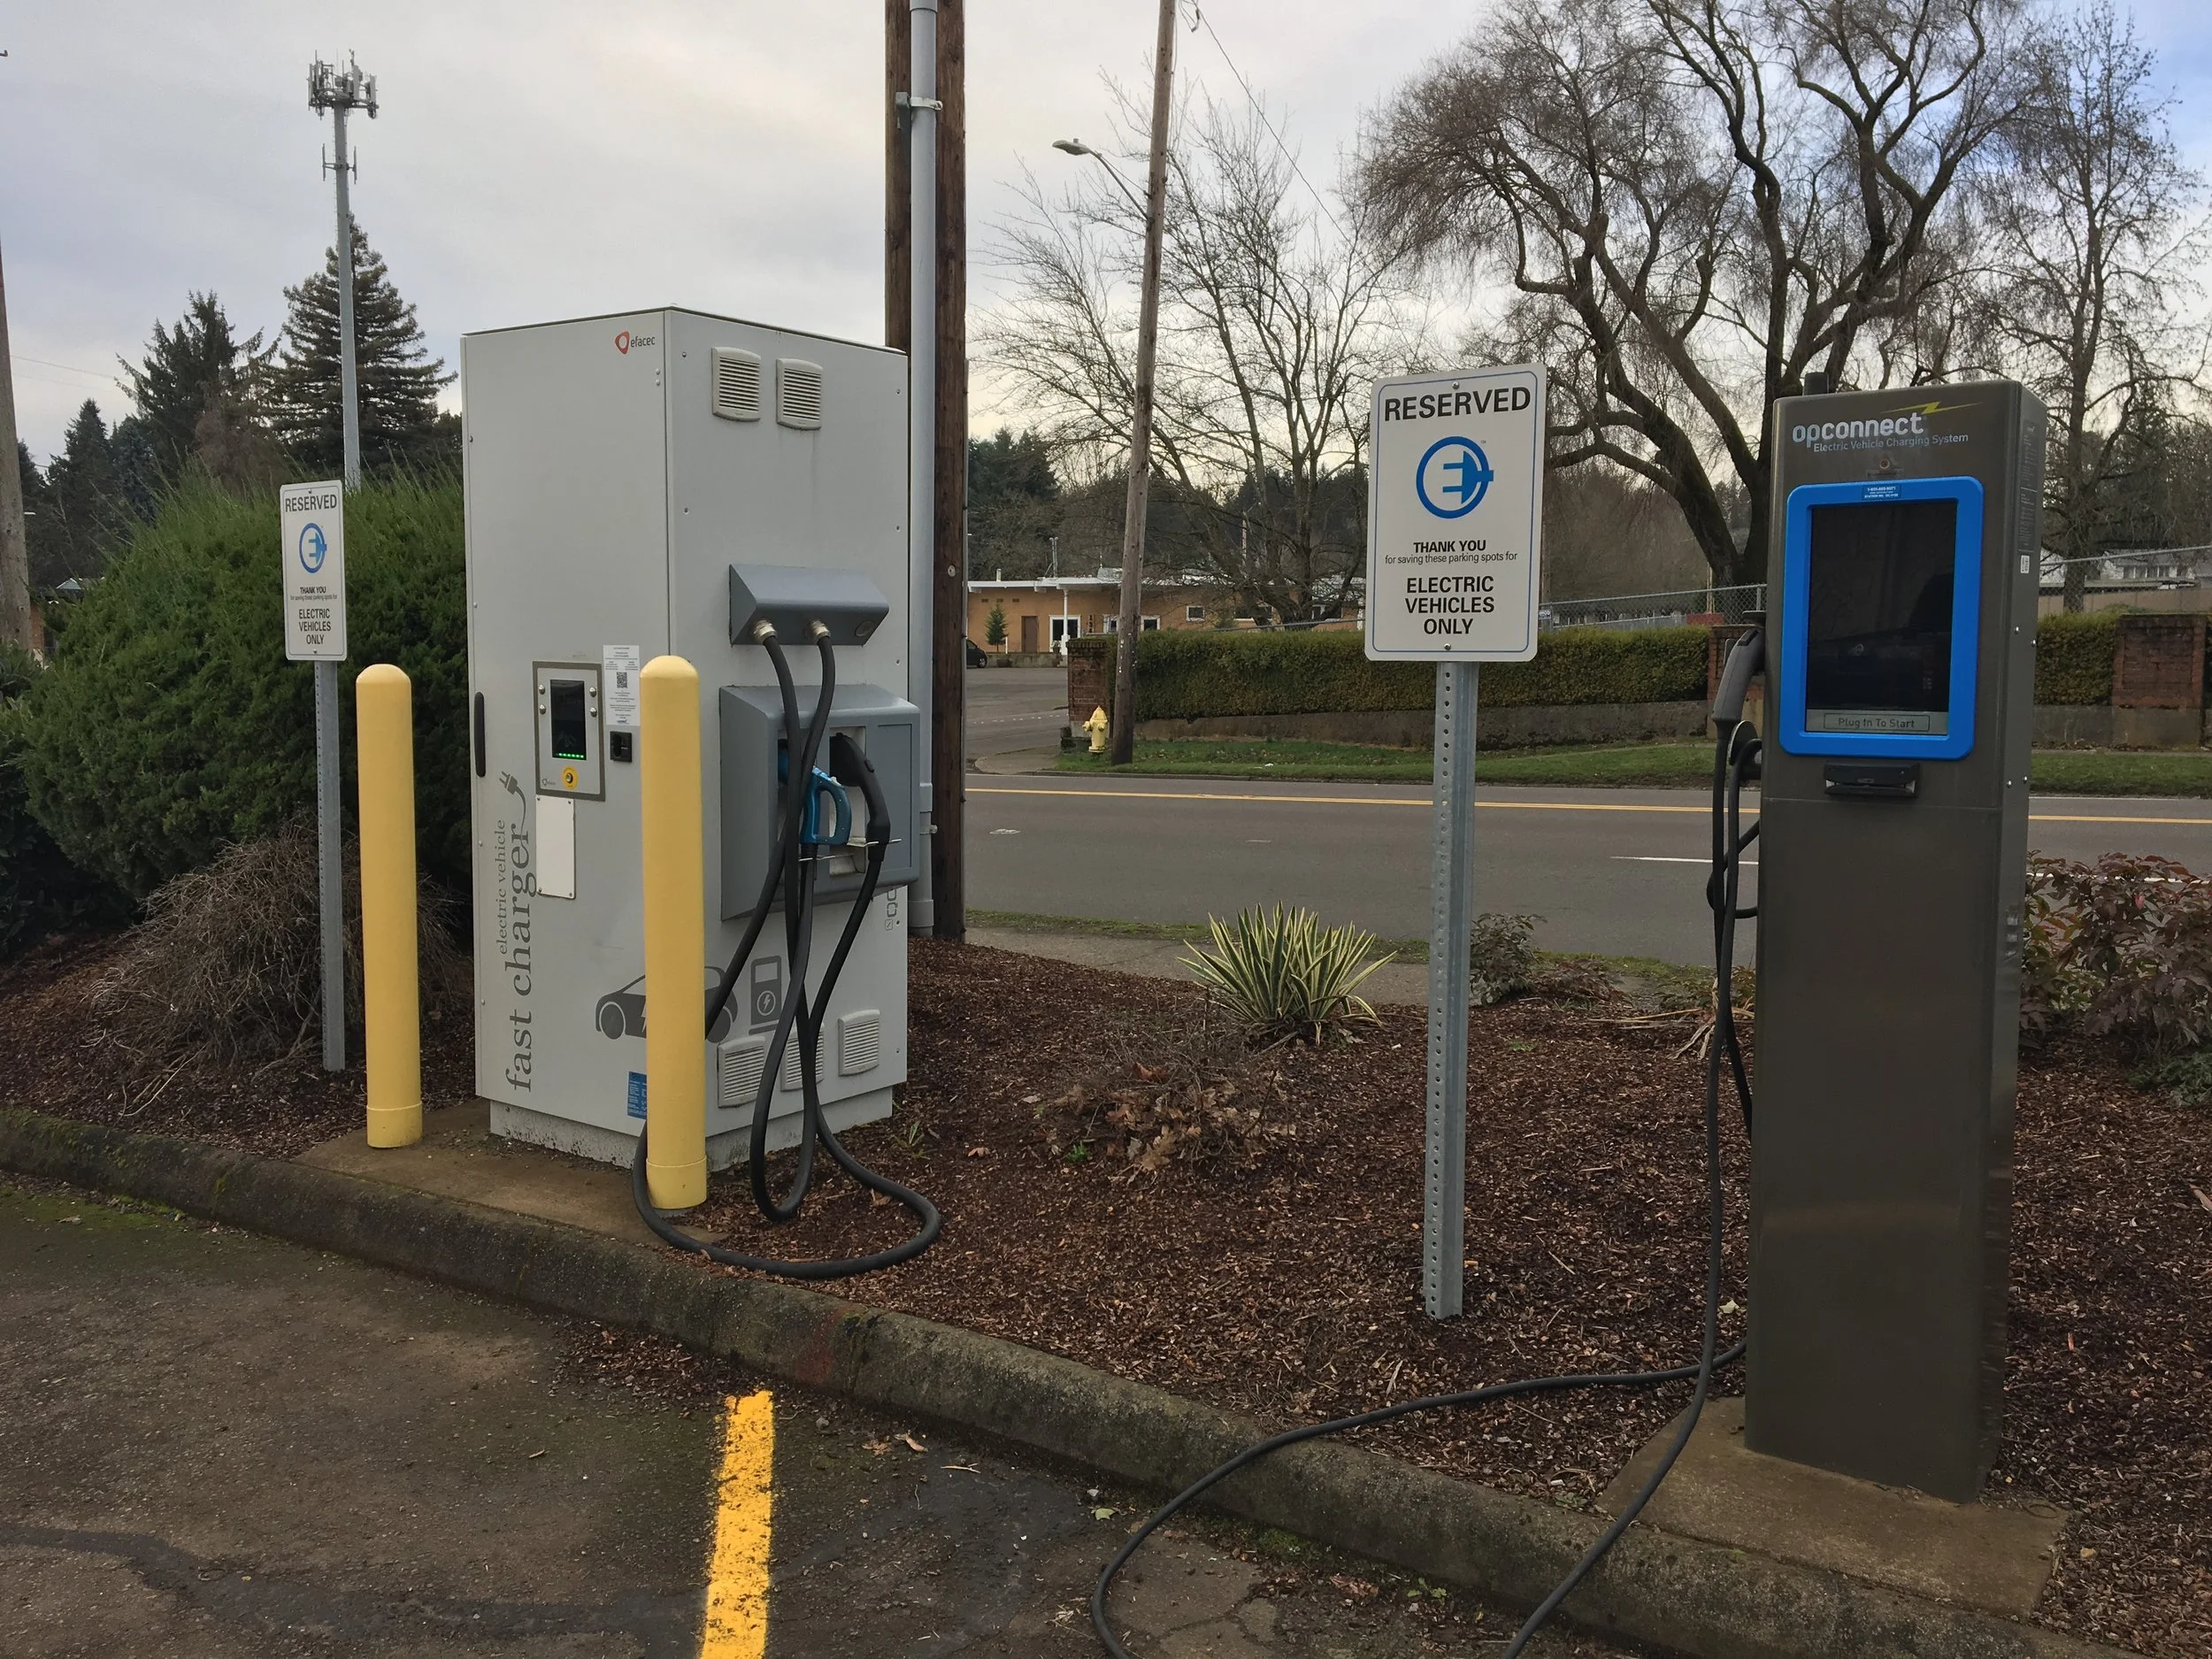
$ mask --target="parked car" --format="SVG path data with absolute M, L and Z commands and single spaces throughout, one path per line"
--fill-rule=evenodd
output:
M 985 667 L 990 660 L 987 652 L 969 637 L 964 636 L 964 649 L 966 665 L 972 668 Z

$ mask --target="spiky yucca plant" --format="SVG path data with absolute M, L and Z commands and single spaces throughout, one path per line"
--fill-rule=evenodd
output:
M 1233 926 L 1210 917 L 1212 945 L 1184 958 L 1217 1002 L 1261 1035 L 1302 1034 L 1317 1042 L 1330 1025 L 1377 1020 L 1372 1006 L 1355 992 L 1390 956 L 1371 956 L 1376 936 L 1350 925 L 1325 929 L 1310 910 L 1240 910 Z

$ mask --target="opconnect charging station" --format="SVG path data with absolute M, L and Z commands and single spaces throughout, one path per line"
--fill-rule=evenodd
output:
M 787 1021 L 796 978 L 784 928 L 760 929 L 710 1031 L 704 1019 L 783 844 L 776 830 L 793 787 L 780 672 L 757 627 L 775 618 L 800 718 L 812 722 L 826 664 L 838 679 L 816 763 L 803 778 L 810 926 L 832 939 L 865 906 L 823 1013 L 813 1085 L 831 1128 L 884 1118 L 905 1074 L 907 887 L 915 878 L 919 716 L 908 700 L 908 363 L 901 354 L 673 308 L 472 334 L 463 340 L 472 772 L 477 1083 L 496 1133 L 628 1164 L 648 1110 L 647 1021 L 693 1022 L 705 1048 L 707 1156 L 718 1168 L 745 1156 L 757 1103 L 766 1098 L 770 1150 L 801 1141 L 806 1084 Z M 647 985 L 641 919 L 640 665 L 664 654 L 686 659 L 699 673 L 705 951 L 689 984 Z M 889 832 L 870 892 L 861 823 L 864 769 L 882 792 Z M 809 993 L 819 1002 L 831 949 L 807 956 Z
M 1775 541 L 1770 560 L 1760 839 L 1747 1439 L 1753 1450 L 1963 1502 L 1974 1498 L 1998 1446 L 2007 1326 L 2006 1290 L 2045 412 L 2031 393 L 2008 382 L 1788 398 L 1776 405 Z

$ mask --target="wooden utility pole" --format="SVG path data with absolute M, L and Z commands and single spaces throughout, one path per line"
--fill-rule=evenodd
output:
M 1171 102 L 1172 61 L 1179 0 L 1161 0 L 1156 56 L 1139 328 L 1132 414 L 1113 712 L 1111 717 L 1110 763 L 1126 765 L 1133 759 L 1136 649 L 1141 627 L 1141 600 L 1166 178 L 1166 143 Z
M 968 429 L 965 296 L 964 0 L 937 0 L 937 96 L 941 103 L 937 143 L 937 354 L 933 667 L 931 710 L 934 827 L 930 851 L 936 937 L 956 940 L 964 937 L 964 637 L 966 605 L 965 524 Z M 909 0 L 886 0 L 887 142 L 885 275 L 886 340 L 894 349 L 908 349 L 910 257 L 907 139 L 898 96 L 908 88 L 910 46 Z
M 39 618 L 32 603 L 6 311 L 4 272 L 0 272 L 0 636 L 35 653 L 42 649 Z

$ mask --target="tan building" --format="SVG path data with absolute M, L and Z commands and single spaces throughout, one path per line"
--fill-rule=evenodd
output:
M 1033 657 L 1056 654 L 1062 640 L 1118 632 L 1121 583 L 1118 572 L 1107 571 L 1093 576 L 970 581 L 966 624 L 966 637 L 989 654 Z M 1230 587 L 1210 580 L 1175 578 L 1144 584 L 1141 611 L 1143 628 L 1202 629 L 1256 626 L 1267 618 L 1256 617 Z M 989 619 L 994 609 L 1004 611 L 1005 639 L 1000 645 L 989 643 Z

